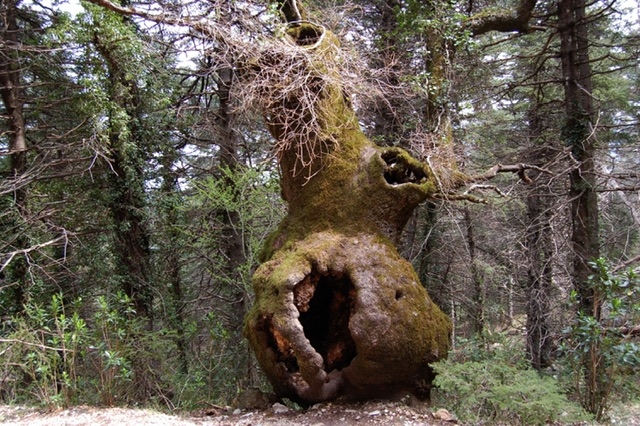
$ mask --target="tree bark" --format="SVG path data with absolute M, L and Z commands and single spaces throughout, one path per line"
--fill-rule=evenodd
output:
M 402 49 L 397 43 L 397 36 L 396 32 L 398 28 L 397 14 L 399 6 L 398 0 L 386 0 L 379 3 L 377 9 L 379 17 L 375 25 L 378 46 L 374 63 L 375 68 L 386 70 L 381 78 L 384 85 L 395 88 L 399 86 L 400 72 L 407 60 L 406 55 L 398 50 Z M 402 124 L 398 115 L 401 106 L 396 97 L 386 96 L 380 101 L 375 104 L 373 114 L 373 121 L 374 125 L 372 131 L 376 140 L 380 140 L 379 145 L 392 146 L 402 142 Z
M 466 227 L 466 234 L 467 246 L 469 257 L 469 268 L 471 273 L 472 291 L 472 295 L 469 308 L 471 327 L 473 334 L 481 338 L 485 329 L 485 294 L 486 292 L 483 277 L 478 265 L 479 261 L 477 257 L 476 248 L 476 241 L 474 233 L 474 226 L 471 210 L 468 207 L 464 209 L 464 220 Z
M 527 211 L 525 244 L 527 260 L 526 313 L 527 351 L 532 367 L 539 371 L 549 366 L 552 361 L 552 349 L 551 302 L 553 283 L 553 232 L 551 228 L 552 209 L 554 204 L 550 178 L 545 178 L 544 174 L 538 173 L 532 180 L 525 193 L 525 202 Z M 542 94 L 537 91 L 532 94 L 532 105 L 527 113 L 529 136 L 532 148 L 528 154 L 530 163 L 542 167 L 552 159 L 553 150 L 543 136 L 544 129 L 540 101 Z
M 184 310 L 186 303 L 183 292 L 182 268 L 183 264 L 179 248 L 181 243 L 178 225 L 180 218 L 179 208 L 176 201 L 179 196 L 179 189 L 176 175 L 172 169 L 176 160 L 178 149 L 171 147 L 163 153 L 162 162 L 162 184 L 163 196 L 169 200 L 163 207 L 163 215 L 166 238 L 166 242 L 162 251 L 163 255 L 161 259 L 162 264 L 161 271 L 169 287 L 171 296 L 170 305 L 171 310 L 169 323 L 175 329 L 176 335 L 175 340 L 181 373 L 187 375 L 189 371 L 188 354 L 188 348 L 186 336 Z
M 19 58 L 20 32 L 17 19 L 18 11 L 18 1 L 9 0 L 3 3 L 4 6 L 0 24 L 3 45 L 0 54 L 0 92 L 5 110 L 4 114 L 7 131 L 10 172 L 8 178 L 14 182 L 13 205 L 18 216 L 14 224 L 18 230 L 18 235 L 11 247 L 18 250 L 28 248 L 28 241 L 20 223 L 29 220 L 26 205 L 27 194 L 25 186 L 21 182 L 27 169 L 27 149 L 25 121 Z M 7 270 L 7 280 L 12 286 L 12 309 L 17 313 L 23 311 L 23 305 L 26 300 L 27 271 L 27 262 L 21 257 L 12 262 L 11 268 Z
M 290 96 L 287 105 L 275 105 L 265 111 L 271 133 L 279 141 L 293 141 L 290 149 L 282 150 L 280 158 L 282 195 L 289 205 L 288 214 L 265 248 L 264 262 L 254 275 L 255 304 L 246 317 L 245 332 L 260 364 L 278 395 L 304 403 L 323 401 L 341 396 L 354 397 L 382 395 L 398 390 L 411 390 L 424 396 L 428 394 L 433 376 L 429 364 L 447 355 L 451 322 L 430 299 L 410 264 L 400 257 L 395 247 L 403 227 L 416 206 L 438 190 L 430 168 L 413 159 L 402 149 L 377 147 L 362 134 L 352 108 L 335 75 L 306 76 L 317 83 L 308 88 L 316 101 L 313 112 L 303 112 L 297 96 Z M 337 42 L 332 34 L 324 28 L 307 23 L 294 23 L 289 26 L 288 36 L 314 58 L 306 70 L 326 70 L 324 64 L 335 60 Z
M 491 13 L 485 11 L 472 15 L 465 23 L 465 27 L 475 36 L 487 33 L 491 31 L 506 32 L 515 32 L 526 33 L 531 30 L 530 23 L 533 11 L 537 3 L 537 0 L 521 0 L 515 10 L 511 9 L 498 10 Z
M 586 314 L 598 319 L 600 315 L 600 303 L 597 299 L 593 289 L 588 285 L 588 278 L 595 272 L 587 263 L 599 257 L 598 205 L 597 194 L 595 190 L 595 138 L 591 137 L 591 128 L 593 112 L 591 89 L 592 88 L 587 35 L 587 23 L 584 16 L 586 5 L 584 0 L 562 0 L 559 4 L 559 24 L 561 39 L 561 58 L 564 82 L 566 119 L 563 134 L 566 145 L 570 147 L 572 158 L 575 163 L 570 175 L 570 183 L 569 196 L 571 201 L 572 233 L 571 239 L 574 252 L 573 283 L 579 297 L 581 310 Z
M 595 161 L 596 141 L 592 135 L 593 113 L 591 76 L 585 0 L 561 0 L 558 4 L 559 23 L 561 47 L 560 53 L 564 83 L 566 119 L 563 134 L 566 145 L 571 148 L 571 154 L 574 165 L 570 173 L 570 185 L 569 192 L 572 222 L 572 230 L 571 239 L 573 251 L 573 286 L 578 295 L 579 309 L 583 315 L 590 317 L 599 322 L 602 303 L 593 287 L 589 282 L 589 277 L 596 272 L 588 263 L 599 259 L 599 208 L 596 190 L 596 172 Z M 582 398 L 582 406 L 599 419 L 604 411 L 603 403 L 611 378 L 606 376 L 606 369 L 597 361 L 601 356 L 599 345 L 593 344 L 583 356 L 581 367 L 584 374 L 585 389 Z
M 124 69 L 124 59 L 118 56 L 117 45 L 107 38 L 102 37 L 101 23 L 96 23 L 93 42 L 97 50 L 106 62 L 109 71 L 110 99 L 119 110 L 124 113 L 126 123 L 122 121 L 123 117 L 109 116 L 109 148 L 113 173 L 109 177 L 110 202 L 109 207 L 113 219 L 115 238 L 114 250 L 124 293 L 132 300 L 138 317 L 146 321 L 149 330 L 153 329 L 153 293 L 150 286 L 149 274 L 150 266 L 150 239 L 146 224 L 145 209 L 146 205 L 143 170 L 145 159 L 142 123 L 141 102 L 136 81 Z
M 224 180 L 226 186 L 232 190 L 233 201 L 237 201 L 240 196 L 233 174 L 240 168 L 237 139 L 233 125 L 234 115 L 230 97 L 230 92 L 234 75 L 233 67 L 225 65 L 216 69 L 216 92 L 219 103 L 216 113 L 216 124 L 215 133 L 217 137 L 216 143 L 219 147 L 219 167 L 224 169 L 213 172 Z M 246 252 L 243 240 L 240 217 L 238 211 L 233 209 L 220 209 L 219 214 L 223 226 L 220 244 L 226 259 L 226 262 L 223 269 L 227 277 L 226 286 L 235 284 L 239 286 L 234 291 L 233 297 L 239 302 L 235 304 L 232 327 L 235 333 L 241 334 L 243 318 L 246 313 L 245 304 L 247 297 L 239 270 L 246 260 Z
M 440 213 L 438 206 L 432 202 L 427 202 L 417 211 L 423 216 L 417 219 L 422 224 L 420 236 L 421 243 L 417 249 L 419 251 L 417 255 L 418 273 L 422 282 L 436 305 L 444 312 L 450 311 L 452 306 L 452 286 L 450 282 L 450 274 L 454 260 L 443 248 L 444 240 L 441 234 L 440 225 L 438 222 Z
M 527 195 L 526 200 L 528 227 L 525 242 L 529 264 L 527 270 L 526 307 L 527 321 L 526 325 L 527 335 L 527 350 L 532 367 L 538 370 L 542 370 L 551 364 L 552 340 L 552 333 L 550 321 L 550 316 L 552 281 L 552 243 L 551 239 L 549 191 L 544 182 L 540 183 L 534 180 L 535 184 L 531 194 Z

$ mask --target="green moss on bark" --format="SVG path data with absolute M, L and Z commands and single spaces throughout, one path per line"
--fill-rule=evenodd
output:
M 397 389 L 416 390 L 433 379 L 429 364 L 447 355 L 451 326 L 449 320 L 430 299 L 410 264 L 398 254 L 395 245 L 406 222 L 417 205 L 437 192 L 436 181 L 430 168 L 414 159 L 403 149 L 376 147 L 361 131 L 352 108 L 339 83 L 327 66 L 335 49 L 335 38 L 320 27 L 301 23 L 288 32 L 307 49 L 317 52 L 317 64 L 311 64 L 314 70 L 330 74 L 318 76 L 321 81 L 312 91 L 316 100 L 314 113 L 295 111 L 288 117 L 279 116 L 296 108 L 295 101 L 286 109 L 268 110 L 270 132 L 278 139 L 295 139 L 298 129 L 306 130 L 290 148 L 283 151 L 280 156 L 282 193 L 289 206 L 288 215 L 268 241 L 263 254 L 264 263 L 256 272 L 253 279 L 256 301 L 246 318 L 245 332 L 260 364 L 279 395 L 303 402 L 317 402 L 343 396 L 353 397 L 380 396 Z

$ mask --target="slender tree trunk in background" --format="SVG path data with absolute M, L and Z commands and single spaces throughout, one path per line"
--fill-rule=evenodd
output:
M 181 274 L 181 260 L 179 255 L 179 251 L 175 249 L 177 246 L 171 245 L 172 249 L 167 258 L 167 262 L 169 267 L 169 275 L 170 287 L 173 300 L 172 302 L 174 314 L 173 326 L 176 331 L 176 345 L 179 355 L 180 371 L 185 375 L 189 373 L 187 350 L 187 343 L 185 333 L 184 308 L 185 301 L 183 296 Z M 177 236 L 175 232 L 171 232 L 169 242 L 177 241 Z M 176 215 L 169 213 L 169 217 Z
M 109 117 L 109 147 L 113 172 L 109 176 L 110 203 L 109 208 L 114 222 L 116 263 L 120 268 L 122 289 L 134 304 L 137 317 L 145 320 L 149 330 L 153 329 L 153 294 L 149 280 L 150 262 L 150 250 L 149 235 L 146 225 L 144 176 L 143 174 L 145 159 L 140 99 L 136 81 L 124 69 L 123 62 L 127 59 L 117 56 L 117 45 L 110 40 L 103 40 L 98 30 L 94 37 L 94 44 L 108 66 L 111 101 L 124 113 L 126 122 L 122 122 L 122 115 Z
M 472 296 L 469 302 L 469 311 L 472 331 L 474 335 L 481 337 L 485 329 L 485 287 L 482 273 L 479 268 L 476 250 L 476 242 L 474 232 L 474 226 L 472 214 L 469 208 L 464 208 L 464 219 L 466 227 L 467 247 L 468 248 L 472 287 Z
M 230 93 L 234 77 L 233 67 L 226 66 L 216 69 L 216 94 L 220 105 L 215 112 L 216 122 L 216 142 L 219 147 L 219 164 L 225 170 L 222 174 L 226 186 L 232 189 L 233 201 L 238 203 L 240 195 L 236 189 L 235 172 L 239 171 L 240 165 L 236 132 L 234 125 L 234 115 L 231 104 Z M 246 262 L 246 254 L 243 239 L 239 212 L 234 208 L 220 210 L 223 228 L 220 244 L 226 260 L 224 269 L 227 280 L 226 285 L 237 285 L 232 296 L 234 300 L 234 311 L 231 328 L 240 338 L 246 308 L 247 296 L 244 284 L 246 280 L 241 275 L 240 267 Z
M 243 231 L 239 211 L 232 209 L 228 209 L 221 212 L 223 225 L 221 245 L 227 261 L 224 268 L 229 279 L 229 283 L 237 285 L 233 290 L 233 307 L 231 329 L 238 339 L 242 338 L 244 319 L 247 312 L 250 297 L 248 293 L 247 277 L 242 277 L 241 266 L 247 261 L 246 254 L 246 249 L 243 238 Z M 216 81 L 219 104 L 216 114 L 220 138 L 218 142 L 220 149 L 220 165 L 230 173 L 226 178 L 228 187 L 232 188 L 234 201 L 239 201 L 240 194 L 236 189 L 237 182 L 234 181 L 234 172 L 239 171 L 240 163 L 236 131 L 234 125 L 234 115 L 231 102 L 230 93 L 234 77 L 234 71 L 232 67 L 223 67 L 218 69 Z M 258 381 L 254 358 L 249 348 L 245 354 L 246 375 L 242 381 L 248 386 L 255 385 Z
M 552 342 L 550 320 L 550 294 L 552 287 L 552 263 L 551 230 L 549 222 L 549 197 L 540 193 L 546 189 L 536 182 L 535 194 L 528 195 L 526 200 L 528 224 L 525 242 L 529 260 L 529 267 L 527 272 L 526 307 L 527 320 L 526 324 L 527 336 L 527 349 L 532 366 L 538 370 L 544 369 L 550 365 L 551 359 Z
M 234 72 L 232 67 L 226 66 L 217 69 L 215 81 L 217 86 L 216 94 L 219 101 L 219 106 L 216 111 L 216 132 L 219 136 L 216 141 L 220 149 L 219 155 L 220 165 L 234 172 L 238 167 L 239 163 L 237 143 L 237 138 L 235 134 L 233 123 L 234 114 L 233 114 L 230 96 L 231 87 L 233 83 Z
M 422 231 L 420 237 L 424 244 L 418 246 L 419 252 L 417 255 L 417 270 L 420 277 L 421 281 L 438 307 L 445 312 L 450 311 L 452 297 L 450 285 L 449 275 L 453 260 L 451 256 L 445 256 L 442 247 L 443 241 L 438 229 L 438 218 L 440 213 L 436 204 L 431 202 L 427 202 L 418 208 L 421 216 L 416 219 L 421 225 Z
M 117 149 L 112 151 L 111 166 L 114 172 L 110 177 L 112 195 L 112 199 L 110 207 L 115 229 L 115 253 L 118 265 L 122 267 L 122 287 L 125 293 L 132 301 L 135 307 L 137 317 L 148 320 L 148 329 L 153 329 L 153 313 L 152 309 L 153 297 L 149 280 L 149 263 L 150 255 L 149 238 L 145 223 L 144 209 L 146 204 L 143 197 L 142 178 L 142 169 L 132 164 Z M 111 144 L 117 146 L 117 135 L 112 134 Z
M 573 285 L 579 296 L 580 309 L 586 314 L 599 319 L 600 305 L 593 290 L 588 285 L 588 277 L 595 272 L 587 263 L 599 257 L 598 201 L 595 189 L 596 179 L 594 158 L 596 147 L 595 138 L 591 136 L 593 111 L 591 74 L 587 31 L 588 23 L 585 17 L 586 4 L 584 0 L 561 0 L 558 5 L 560 35 L 561 35 L 561 57 L 564 85 L 566 122 L 563 130 L 565 143 L 571 148 L 571 153 L 574 164 L 570 176 L 570 186 L 569 195 L 571 204 L 572 228 L 571 240 L 574 253 Z
M 380 15 L 378 24 L 376 28 L 378 35 L 377 47 L 378 51 L 378 61 L 374 64 L 377 68 L 385 70 L 383 83 L 389 87 L 398 87 L 401 68 L 401 62 L 406 54 L 398 52 L 396 31 L 398 27 L 397 13 L 399 5 L 399 0 L 386 0 L 378 4 L 378 10 Z M 397 97 L 383 100 L 376 105 L 374 113 L 374 127 L 373 132 L 380 145 L 393 146 L 401 142 L 401 125 L 398 114 L 401 109 Z
M 234 70 L 228 66 L 217 70 L 217 94 L 219 101 L 219 107 L 216 113 L 216 132 L 219 136 L 218 143 L 220 150 L 219 154 L 220 166 L 230 172 L 231 176 L 225 176 L 227 186 L 235 188 L 236 183 L 233 179 L 233 172 L 237 171 L 240 163 L 238 153 L 237 138 L 234 127 L 234 117 L 230 97 L 230 91 L 233 80 Z M 238 267 L 244 263 L 246 259 L 240 227 L 239 213 L 235 210 L 231 209 L 222 212 L 225 226 L 223 233 L 223 250 L 227 259 L 226 268 L 230 278 L 230 282 L 238 282 Z M 240 197 L 234 190 L 234 198 Z M 238 297 L 243 298 L 245 294 L 239 294 Z M 240 325 L 242 321 L 240 317 Z
M 15 207 L 15 212 L 18 216 L 13 224 L 17 236 L 11 244 L 13 250 L 26 249 L 29 243 L 25 234 L 26 231 L 20 223 L 27 220 L 28 214 L 26 204 L 27 195 L 26 188 L 21 181 L 27 168 L 27 148 L 24 112 L 24 100 L 22 95 L 19 56 L 19 29 L 17 21 L 17 11 L 18 0 L 8 0 L 3 2 L 3 12 L 0 18 L 0 27 L 3 45 L 0 52 L 0 92 L 5 109 L 4 116 L 7 129 L 8 147 L 10 159 L 10 176 L 7 177 L 15 182 L 15 186 L 12 203 Z M 12 300 L 12 308 L 15 313 L 22 312 L 26 294 L 28 268 L 25 258 L 21 257 L 12 261 L 12 266 L 6 271 L 7 281 L 11 284 Z
M 553 268 L 552 258 L 553 252 L 553 232 L 551 228 L 551 210 L 554 204 L 550 180 L 544 175 L 539 172 L 537 176 L 532 176 L 532 181 L 526 190 L 527 223 L 525 239 L 525 244 L 528 261 L 526 296 L 526 314 L 527 350 L 532 367 L 539 371 L 551 365 L 552 339 L 550 303 L 551 299 Z M 547 141 L 542 138 L 543 128 L 543 119 L 539 110 L 540 106 L 539 99 L 533 99 L 533 104 L 528 112 L 529 136 L 531 150 L 528 154 L 530 163 L 543 168 L 551 159 L 552 153 Z M 537 92 L 532 96 L 541 96 Z
M 16 173 L 24 171 L 26 164 L 26 155 L 27 147 L 25 130 L 25 121 L 23 113 L 24 101 L 21 93 L 20 66 L 18 54 L 20 43 L 18 38 L 19 30 L 17 22 L 17 0 L 6 0 L 4 4 L 4 14 L 0 27 L 4 44 L 0 57 L 0 90 L 6 112 L 5 116 L 8 129 L 9 149 L 11 157 L 11 169 Z
M 184 308 L 186 303 L 183 294 L 183 285 L 181 277 L 182 263 L 180 246 L 181 242 L 180 235 L 177 225 L 180 221 L 176 199 L 179 192 L 177 178 L 172 169 L 178 149 L 172 147 L 171 151 L 164 154 L 162 162 L 162 192 L 168 201 L 164 205 L 164 216 L 166 238 L 165 247 L 162 248 L 164 255 L 160 272 L 165 274 L 169 284 L 171 297 L 171 307 L 170 322 L 176 333 L 176 343 L 181 373 L 187 375 L 189 371 L 188 365 L 187 344 L 185 332 Z
M 525 201 L 527 209 L 527 224 L 525 240 L 525 244 L 528 260 L 526 296 L 526 311 L 527 351 L 533 368 L 540 370 L 549 366 L 551 362 L 552 341 L 550 320 L 551 316 L 550 307 L 552 284 L 552 257 L 553 253 L 552 238 L 552 230 L 550 224 L 552 206 L 553 202 L 548 179 L 544 179 L 543 175 L 539 175 L 533 178 L 532 186 L 528 190 Z M 544 165 L 548 161 L 547 148 L 541 147 L 532 152 L 532 164 Z M 530 117 L 530 128 L 534 139 L 539 133 L 537 117 Z
M 566 123 L 563 130 L 565 142 L 571 149 L 573 168 L 570 174 L 570 185 L 569 194 L 571 206 L 572 226 L 571 240 L 573 251 L 573 285 L 579 299 L 579 307 L 581 314 L 600 320 L 601 301 L 593 288 L 589 286 L 589 276 L 597 272 L 587 264 L 599 257 L 598 200 L 595 190 L 596 180 L 595 154 L 596 148 L 596 139 L 592 136 L 593 110 L 591 72 L 589 59 L 588 22 L 585 15 L 586 4 L 585 0 L 561 0 L 558 7 L 561 42 L 561 58 L 564 82 Z M 602 413 L 602 402 L 611 378 L 606 377 L 606 368 L 600 360 L 602 356 L 598 344 L 589 346 L 589 351 L 583 355 L 582 366 L 584 373 L 584 388 L 582 392 L 582 404 L 585 409 L 599 418 Z

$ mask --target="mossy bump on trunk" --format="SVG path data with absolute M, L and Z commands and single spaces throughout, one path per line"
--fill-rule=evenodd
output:
M 306 106 L 292 95 L 289 104 L 264 108 L 269 128 L 276 140 L 288 140 L 280 155 L 282 195 L 288 204 L 288 214 L 266 245 L 262 264 L 254 275 L 255 304 L 246 316 L 245 332 L 258 361 L 278 395 L 304 404 L 344 397 L 360 398 L 384 396 L 397 391 L 411 391 L 427 395 L 434 375 L 428 364 L 447 356 L 451 328 L 450 320 L 430 299 L 409 262 L 399 255 L 395 245 L 415 206 L 437 192 L 436 178 L 428 167 L 414 159 L 403 149 L 377 147 L 362 133 L 348 98 L 344 93 L 338 77 L 327 64 L 336 60 L 337 41 L 330 32 L 317 25 L 299 23 L 291 26 L 287 35 L 313 58 L 307 67 L 311 77 L 318 72 L 316 84 L 308 90 L 315 101 L 313 114 L 302 110 Z

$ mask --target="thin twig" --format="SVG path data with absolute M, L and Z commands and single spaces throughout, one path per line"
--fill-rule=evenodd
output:
M 43 248 L 54 244 L 60 241 L 65 240 L 65 247 L 68 241 L 68 236 L 65 231 L 65 233 L 58 237 L 44 243 L 38 244 L 28 248 L 22 249 L 4 254 L 9 257 L 7 259 L 0 268 L 1 273 L 11 262 L 17 255 L 26 254 Z

